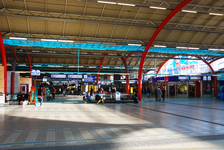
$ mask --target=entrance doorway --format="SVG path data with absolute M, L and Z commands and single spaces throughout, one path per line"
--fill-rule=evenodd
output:
M 168 87 L 168 93 L 169 97 L 175 97 L 175 92 L 176 92 L 175 88 L 175 84 L 169 84 Z
M 196 93 L 195 84 L 189 84 L 189 93 L 188 91 L 189 95 L 187 96 L 191 97 L 195 97 L 196 96 L 195 93 Z

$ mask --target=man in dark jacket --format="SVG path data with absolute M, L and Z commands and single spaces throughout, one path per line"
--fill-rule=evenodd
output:
M 155 99 L 157 102 L 157 87 L 155 87 Z
M 17 96 L 17 100 L 19 101 L 19 105 L 20 105 L 20 101 L 21 102 L 23 98 L 22 97 L 22 93 L 20 91 Z

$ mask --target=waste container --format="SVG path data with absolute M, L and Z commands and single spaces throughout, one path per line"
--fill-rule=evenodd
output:
M 5 94 L 1 92 L 0 93 L 0 104 L 4 104 L 5 102 Z
M 116 101 L 120 101 L 121 99 L 120 92 L 116 91 L 115 93 L 115 97 L 114 95 Z

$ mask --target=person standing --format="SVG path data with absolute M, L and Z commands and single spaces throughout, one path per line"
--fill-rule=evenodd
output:
M 148 88 L 147 93 L 148 98 L 150 98 L 150 92 L 151 94 L 150 88 Z
M 160 101 L 162 96 L 162 92 L 159 86 L 158 85 L 157 92 L 157 97 L 158 101 Z
M 91 97 L 93 94 L 93 88 L 91 86 L 90 95 Z
M 165 100 L 165 89 L 162 85 L 162 96 L 164 102 Z
M 155 87 L 155 94 L 154 92 L 155 96 L 155 100 L 157 101 L 157 87 Z
M 22 93 L 20 91 L 17 96 L 17 100 L 19 101 L 19 106 L 23 98 L 22 97 Z

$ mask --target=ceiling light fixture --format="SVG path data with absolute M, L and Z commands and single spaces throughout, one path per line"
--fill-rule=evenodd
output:
M 193 13 L 197 13 L 197 11 L 187 10 L 180 10 L 183 12 Z
M 159 47 L 166 48 L 166 46 L 162 45 L 154 45 L 154 47 Z
M 166 10 L 168 8 L 163 7 L 151 6 L 148 8 L 157 9 Z
M 212 15 L 223 16 L 224 14 L 216 13 L 209 13 L 209 15 Z
M 186 47 L 175 47 L 178 49 L 189 49 Z
M 189 47 L 187 48 L 190 49 L 195 49 L 199 50 L 201 48 Z
M 70 42 L 71 43 L 75 41 L 70 40 L 58 40 L 58 42 Z
M 112 2 L 104 1 L 98 1 L 96 2 L 101 3 L 112 4 L 116 4 L 116 2 Z
M 140 44 L 127 44 L 130 46 L 143 46 Z
M 220 49 L 210 48 L 207 50 L 211 50 L 218 51 Z
M 27 38 L 23 38 L 15 37 L 9 37 L 9 39 L 20 40 L 27 40 Z
M 41 39 L 41 41 L 42 41 L 55 42 L 57 42 L 57 40 L 51 39 Z
M 119 5 L 131 6 L 135 6 L 135 4 L 122 3 L 116 3 Z
M 106 66 L 105 66 L 102 68 L 111 68 Z

